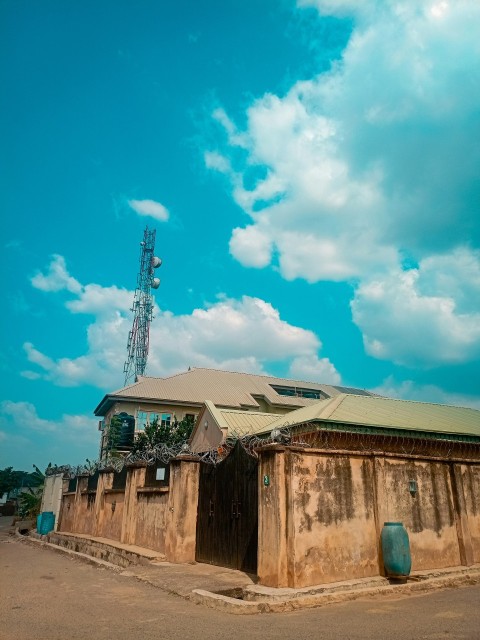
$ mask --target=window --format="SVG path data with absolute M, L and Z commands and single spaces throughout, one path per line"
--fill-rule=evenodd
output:
M 148 423 L 147 412 L 143 411 L 137 411 L 136 425 L 136 429 L 139 430 L 144 430 Z
M 185 419 L 191 421 L 193 424 L 196 420 L 196 414 L 192 414 L 186 413 L 184 417 Z
M 171 414 L 167 413 L 162 413 L 161 416 L 161 426 L 164 427 L 169 427 L 171 423 Z
M 138 410 L 136 420 L 136 431 L 144 430 L 146 426 L 153 424 L 155 421 L 159 425 L 166 427 L 170 426 L 172 418 L 171 413 L 165 413 L 149 412 Z
M 300 397 L 319 400 L 327 397 L 327 395 L 316 389 L 303 388 L 297 387 L 277 386 L 271 385 L 275 392 L 283 396 L 296 397 Z

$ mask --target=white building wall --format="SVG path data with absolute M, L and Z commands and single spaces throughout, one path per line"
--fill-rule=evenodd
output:
M 51 476 L 47 476 L 45 480 L 41 506 L 41 512 L 50 511 L 55 514 L 55 521 L 54 530 L 58 529 L 57 528 L 63 489 L 63 475 L 61 474 Z

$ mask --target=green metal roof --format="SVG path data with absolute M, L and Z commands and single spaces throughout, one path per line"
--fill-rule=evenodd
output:
M 298 409 L 282 416 L 269 426 L 268 430 L 315 421 L 333 422 L 371 427 L 399 429 L 412 431 L 475 436 L 480 438 L 480 411 L 475 409 L 394 399 L 375 396 L 363 396 L 342 394 L 336 397 L 320 401 L 312 405 Z

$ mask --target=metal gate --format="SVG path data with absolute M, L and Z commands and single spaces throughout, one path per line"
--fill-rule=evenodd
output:
M 246 452 L 238 441 L 233 450 L 223 461 L 216 465 L 201 462 L 200 473 L 196 539 L 196 561 L 203 562 L 236 569 L 255 574 L 257 569 L 258 501 L 258 461 Z

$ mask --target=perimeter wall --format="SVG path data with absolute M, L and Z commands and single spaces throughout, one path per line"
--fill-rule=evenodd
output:
M 67 485 L 63 494 L 58 531 L 68 533 L 79 533 L 155 550 L 165 554 L 167 560 L 174 562 L 193 562 L 195 558 L 195 539 L 198 493 L 198 474 L 199 466 L 197 461 L 183 457 L 171 461 L 169 465 L 158 465 L 169 477 L 166 481 L 149 479 L 146 466 L 137 465 L 126 468 L 120 474 L 110 470 L 98 472 L 96 479 L 88 475 L 78 476 L 75 491 L 68 491 Z
M 273 446 L 260 452 L 258 577 L 261 584 L 277 587 L 301 587 L 356 578 L 375 576 L 384 573 L 379 537 L 384 522 L 402 522 L 409 534 L 413 571 L 472 564 L 480 561 L 480 464 L 463 464 L 395 455 L 366 454 Z

